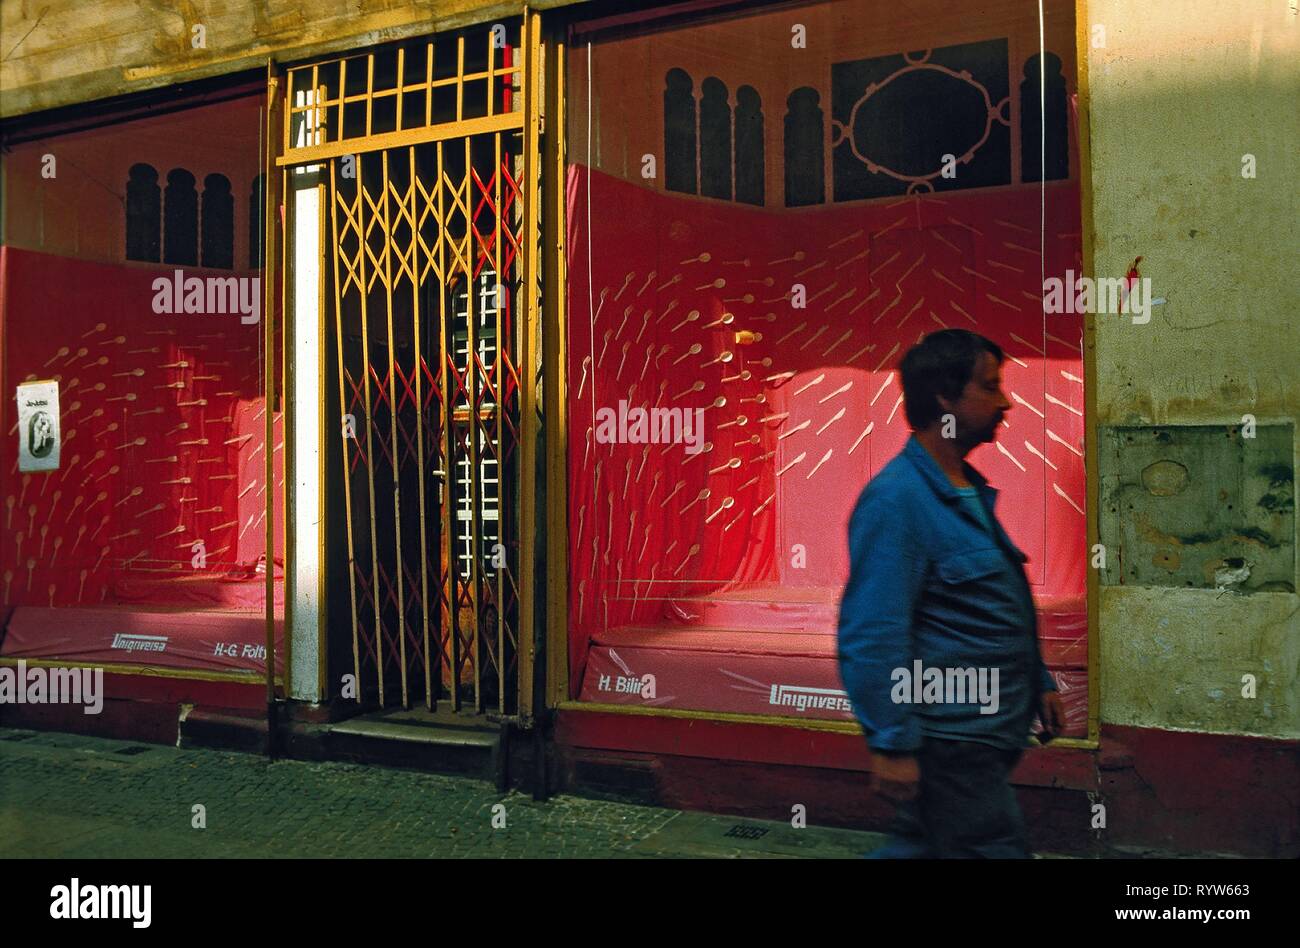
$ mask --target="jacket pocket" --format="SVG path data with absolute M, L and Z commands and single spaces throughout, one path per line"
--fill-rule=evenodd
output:
M 967 551 L 949 555 L 936 561 L 935 565 L 936 573 L 943 582 L 951 584 L 960 584 L 987 577 L 993 576 L 1006 569 L 1008 564 L 1002 552 L 994 547 L 985 550 Z

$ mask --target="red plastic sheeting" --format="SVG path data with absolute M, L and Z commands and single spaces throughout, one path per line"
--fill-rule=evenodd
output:
M 838 663 L 833 655 L 817 658 L 706 650 L 596 646 L 591 650 L 581 698 L 587 701 L 733 713 L 764 714 L 839 720 L 853 719 L 838 673 Z M 1065 736 L 1084 737 L 1087 732 L 1087 701 L 1086 670 L 1052 670 L 1063 700 L 1067 724 Z M 641 698 L 646 674 L 654 675 L 654 697 Z
M 820 603 L 767 603 L 786 618 L 780 630 L 760 634 L 740 629 L 719 629 L 706 622 L 665 627 L 623 627 L 595 636 L 579 698 L 590 701 L 708 711 L 852 720 L 839 676 L 834 631 L 834 605 L 829 592 Z M 1086 619 L 1082 599 L 1054 600 L 1039 616 L 1043 655 L 1056 681 L 1066 710 L 1068 736 L 1083 737 L 1087 732 Z M 715 620 L 749 604 L 721 599 L 691 603 L 696 616 Z M 653 697 L 643 697 L 643 675 L 653 675 Z
M 186 577 L 170 577 L 159 579 L 122 578 L 114 586 L 115 599 L 121 603 L 148 608 L 151 604 L 188 605 L 198 609 L 213 609 L 227 611 L 245 611 L 262 613 L 266 595 L 264 573 L 254 568 L 249 570 L 231 571 L 214 578 Z M 284 597 L 284 578 L 282 565 L 277 559 L 275 581 L 275 609 L 277 615 L 283 615 Z
M 769 712 L 773 685 L 840 689 L 833 662 L 835 615 L 848 568 L 846 522 L 863 485 L 900 450 L 909 433 L 894 370 L 902 353 L 925 333 L 944 327 L 973 328 L 1003 345 L 1005 386 L 1014 407 L 996 445 L 982 446 L 969 459 L 1001 492 L 996 513 L 1030 560 L 1028 567 L 1043 620 L 1044 655 L 1062 683 L 1074 724 L 1086 720 L 1086 624 L 1081 608 L 1086 564 L 1081 317 L 1041 312 L 1038 188 L 963 192 L 786 211 L 672 196 L 575 165 L 568 181 L 570 308 L 570 663 L 574 693 L 591 700 L 630 700 L 600 684 L 632 672 L 663 675 L 654 700 L 675 707 Z M 596 437 L 600 409 L 618 411 L 620 400 L 630 407 L 704 408 L 704 453 L 688 454 L 683 444 L 637 444 L 634 434 L 612 443 Z M 1063 181 L 1047 188 L 1044 272 L 1048 277 L 1079 269 L 1078 185 Z M 807 306 L 794 309 L 789 293 L 802 285 Z M 727 642 L 725 663 L 715 655 L 717 641 Z M 762 334 L 741 341 L 738 330 Z M 701 639 L 698 628 L 723 636 Z
M 0 648 L 0 657 L 20 659 L 56 659 L 64 661 L 206 671 L 265 671 L 265 620 L 262 614 L 212 611 L 197 614 L 180 612 L 147 612 L 114 608 L 99 609 L 20 607 L 14 610 Z M 283 622 L 276 621 L 276 675 L 283 673 Z
M 6 393 L 27 377 L 59 379 L 63 460 L 59 471 L 25 474 L 16 471 L 18 439 L 7 435 L 0 444 L 0 493 L 3 497 L 4 542 L 0 544 L 0 606 L 184 605 L 263 609 L 265 582 L 250 581 L 265 550 L 265 399 L 262 393 L 263 324 L 242 324 L 238 314 L 155 314 L 153 280 L 172 277 L 175 267 L 146 264 L 107 264 L 0 247 L 0 312 L 5 334 L 2 373 Z M 275 414 L 273 447 L 276 489 L 283 483 L 282 418 Z M 186 276 L 252 279 L 252 271 L 216 271 L 185 267 Z M 283 550 L 283 504 L 275 504 L 276 550 Z M 195 569 L 199 540 L 207 562 Z

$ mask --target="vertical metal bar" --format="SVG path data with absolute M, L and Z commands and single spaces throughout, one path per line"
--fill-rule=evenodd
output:
M 516 632 L 518 656 L 517 669 L 520 714 L 531 714 L 535 644 L 534 626 L 536 517 L 536 453 L 538 434 L 536 394 L 536 341 L 541 317 L 539 291 L 542 246 L 539 221 L 541 208 L 540 182 L 542 101 L 540 17 L 537 13 L 525 12 L 523 45 L 525 54 L 521 85 L 524 147 L 521 197 L 523 201 L 521 249 L 523 260 L 521 318 L 518 322 L 519 421 L 520 443 L 517 455 L 519 487 L 517 522 L 519 541 L 519 618 Z M 563 136 L 563 126 L 556 126 L 553 135 Z M 564 493 L 557 493 L 555 503 L 560 504 Z
M 388 371 L 390 414 L 390 438 L 392 449 L 393 518 L 395 553 L 395 568 L 394 583 L 397 591 L 399 654 L 401 665 L 400 671 L 403 707 L 409 707 L 406 650 L 405 582 L 402 552 L 400 498 L 400 448 L 397 435 L 397 399 L 395 383 L 396 343 L 393 329 L 391 257 L 394 249 L 389 210 L 390 199 L 388 163 L 388 150 L 381 152 L 383 239 L 384 254 L 383 258 L 388 352 Z
M 369 138 L 372 134 L 373 80 L 374 82 L 374 54 L 372 53 L 367 56 L 367 75 L 365 136 Z
M 542 333 L 543 365 L 543 415 L 546 427 L 546 493 L 547 503 L 546 552 L 545 691 L 546 704 L 552 707 L 568 696 L 568 560 L 569 556 L 567 443 L 567 350 L 568 342 L 565 203 L 565 89 L 567 47 L 556 38 L 548 47 L 546 95 L 550 132 L 544 137 L 549 159 L 543 177 L 547 200 L 543 221 L 547 232 L 542 251 L 545 264 Z M 525 442 L 529 442 L 530 411 L 523 409 Z M 530 542 L 525 528 L 521 559 Z M 531 688 L 532 681 L 524 681 L 522 688 Z M 524 488 L 528 492 L 529 481 L 525 475 Z
M 472 629 L 475 711 L 482 712 L 480 599 L 482 579 L 480 522 L 481 508 L 479 438 L 481 430 L 479 386 L 475 369 L 477 344 L 475 294 L 476 231 L 473 220 L 474 191 L 471 140 L 469 136 L 463 136 L 465 168 L 463 181 L 466 197 L 467 228 L 466 233 L 466 304 L 467 326 L 466 390 L 469 403 L 468 435 L 469 461 L 470 514 L 468 520 L 470 535 L 470 583 L 473 618 Z M 463 33 L 460 38 L 460 50 L 463 59 Z M 464 84 L 458 81 L 458 99 Z
M 346 104 L 346 76 L 347 58 L 345 57 L 340 60 L 338 123 L 337 141 L 343 141 L 344 137 L 344 115 Z M 341 369 L 342 363 L 339 364 Z
M 328 607 L 328 569 L 330 547 L 326 528 L 328 513 L 326 485 L 328 474 L 328 453 L 325 449 L 331 433 L 326 413 L 322 411 L 318 417 L 317 438 L 321 448 L 317 457 L 317 483 L 320 487 L 317 498 L 316 513 L 319 566 L 316 585 L 317 673 L 317 693 L 323 701 L 327 693 Z M 319 321 L 316 340 L 317 360 L 317 391 L 323 403 L 326 396 L 328 375 L 326 334 L 327 292 L 325 273 L 320 271 L 317 282 L 317 312 Z M 328 240 L 326 203 L 333 200 L 330 188 L 320 175 L 317 187 L 317 245 L 314 251 L 320 260 L 324 260 Z M 290 469 L 286 455 L 286 480 Z M 335 258 L 331 249 L 329 258 L 332 264 Z M 291 561 L 286 560 L 286 576 Z M 329 163 L 332 172 L 335 163 L 332 159 Z M 286 434 L 286 452 L 289 441 Z M 286 524 L 292 519 L 286 516 Z M 292 627 L 286 620 L 286 628 Z
M 295 555 L 291 531 L 286 528 L 290 520 L 289 495 L 287 481 L 290 468 L 291 434 L 294 420 L 288 392 L 288 344 L 291 328 L 291 318 L 288 305 L 286 280 L 279 279 L 279 311 L 281 315 L 279 373 L 282 443 L 282 469 L 287 476 L 276 485 L 273 480 L 274 464 L 271 465 L 272 477 L 267 486 L 268 492 L 279 489 L 279 501 L 286 527 L 285 562 L 285 589 L 288 583 L 288 569 Z M 281 683 L 283 692 L 288 693 L 292 672 L 292 634 L 285 634 L 283 638 L 283 651 Z M 282 630 L 293 629 L 293 598 L 284 594 L 284 604 L 281 612 Z M 279 243 L 279 274 L 288 274 L 288 239 L 285 233 Z M 290 171 L 287 167 L 282 169 L 279 193 L 283 202 L 288 189 Z M 268 551 L 267 558 L 268 573 L 274 573 L 273 551 Z M 276 447 L 272 441 L 268 449 L 273 463 Z M 267 513 L 268 522 L 274 520 L 272 513 Z M 274 500 L 270 509 L 274 512 Z
M 442 565 L 447 577 L 443 584 L 448 608 L 448 625 L 443 634 L 448 636 L 452 711 L 459 710 L 459 642 L 458 571 L 454 557 L 454 535 L 452 500 L 455 492 L 454 409 L 451 403 L 450 364 L 447 344 L 448 336 L 447 296 L 451 281 L 448 276 L 446 260 L 447 242 L 450 238 L 446 220 L 444 198 L 444 144 L 439 140 L 436 144 L 437 171 L 438 245 L 439 262 L 439 347 L 438 351 L 442 397 L 443 479 L 441 512 L 442 526 L 441 545 Z
M 494 147 L 494 170 L 493 177 L 494 223 L 493 264 L 495 283 L 493 290 L 495 298 L 495 347 L 493 373 L 496 390 L 493 409 L 497 482 L 497 542 L 503 551 L 508 549 L 506 532 L 507 520 L 503 498 L 506 477 L 502 431 L 502 420 L 505 409 L 503 393 L 506 384 L 503 369 L 505 347 L 512 343 L 502 335 L 503 288 L 505 279 L 501 266 L 502 209 L 501 194 L 502 160 L 502 132 L 497 132 L 492 135 Z M 509 568 L 508 556 L 502 556 L 502 565 L 495 569 L 497 616 L 497 649 L 498 713 L 504 713 L 506 704 L 505 675 L 505 633 L 506 613 L 504 596 L 505 576 Z
M 405 55 L 405 46 L 398 48 L 396 87 L 396 130 L 403 130 L 403 115 L 405 95 L 404 81 L 405 69 L 404 65 Z
M 326 137 L 323 133 L 316 131 L 322 128 L 322 108 L 320 104 L 321 92 L 319 81 L 319 65 L 312 65 L 311 100 L 308 104 L 310 111 L 303 116 L 305 120 L 308 113 L 311 117 L 311 122 L 305 124 L 308 132 L 307 141 L 308 145 L 318 144 L 324 141 Z
M 486 114 L 490 116 L 495 114 L 494 99 L 496 56 L 495 39 L 495 28 L 489 28 L 486 35 L 487 41 L 487 109 Z
M 330 161 L 330 180 L 331 248 L 335 306 L 334 311 L 336 350 L 338 361 L 338 383 L 340 412 L 345 415 L 347 406 L 343 345 L 343 295 L 340 290 L 339 273 L 343 251 L 337 222 L 337 203 L 340 199 L 337 191 L 336 162 Z M 356 687 L 355 696 L 358 703 L 362 700 L 360 685 L 361 679 L 360 665 L 359 630 L 357 604 L 352 495 L 348 449 L 350 438 L 344 437 L 342 442 L 343 480 L 347 541 L 347 558 L 351 616 L 351 634 Z
M 514 275 L 528 265 L 516 255 L 512 275 L 503 274 L 501 260 L 502 232 L 502 177 L 505 173 L 502 157 L 502 132 L 494 135 L 494 202 L 496 209 L 494 241 L 494 266 L 497 281 L 495 382 L 497 389 L 495 427 L 497 470 L 498 542 L 505 553 L 502 566 L 496 570 L 498 712 L 504 714 L 507 709 L 507 620 L 505 598 L 508 577 L 511 585 L 518 591 L 517 572 L 512 575 L 509 552 L 517 537 L 524 529 L 518 515 L 519 494 L 508 505 L 505 501 L 507 480 L 517 492 L 522 468 L 522 454 L 515 452 L 514 465 L 508 470 L 504 460 L 507 452 L 503 428 L 504 415 L 508 409 L 503 394 L 508 383 L 504 368 L 512 363 L 516 371 L 520 371 L 517 353 L 518 336 L 521 331 L 517 312 L 510 324 L 511 333 L 502 332 L 502 287 L 515 285 Z M 525 46 L 528 15 L 525 9 L 520 29 L 520 47 Z M 489 65 L 489 103 L 493 98 L 493 61 Z M 519 201 L 528 201 L 524 187 L 519 187 Z M 525 83 L 529 74 L 525 55 Z M 517 568 L 528 568 L 520 561 Z
M 433 125 L 432 109 L 433 93 L 433 80 L 435 49 L 434 43 L 431 39 L 427 44 L 426 51 L 425 126 Z M 440 180 L 437 187 L 441 188 Z
M 371 589 L 374 611 L 377 673 L 380 706 L 385 704 L 385 645 L 382 631 L 376 517 L 372 426 L 373 412 L 372 407 L 368 317 L 368 283 L 365 276 L 365 264 L 367 253 L 367 229 L 364 222 L 365 188 L 363 170 L 364 154 L 358 154 L 356 168 L 357 192 L 356 217 L 359 242 L 358 268 L 363 354 L 362 374 L 366 416 L 365 420 L 367 448 L 366 465 L 369 499 L 372 581 Z
M 274 314 L 276 270 L 275 264 L 276 230 L 278 215 L 278 197 L 274 183 L 274 156 L 271 144 L 278 115 L 279 81 L 274 62 L 268 62 L 266 123 L 265 136 L 266 145 L 263 168 L 265 187 L 264 253 L 263 264 L 263 338 L 265 373 L 264 408 L 265 476 L 266 494 L 264 513 L 266 565 L 265 584 L 265 679 L 267 714 L 267 755 L 274 755 L 277 725 L 275 699 L 275 601 L 274 560 L 274 468 L 273 455 L 275 378 L 274 363 Z
M 423 663 L 427 707 L 432 711 L 434 686 L 431 674 L 427 553 L 426 507 L 427 503 L 424 458 L 424 406 L 423 397 L 420 299 L 419 295 L 420 275 L 419 206 L 417 200 L 418 192 L 415 153 L 417 149 L 413 146 L 408 148 L 411 241 L 411 267 L 413 322 L 413 349 L 415 384 L 420 550 L 421 612 L 424 652 Z
M 457 74 L 455 86 L 456 90 L 456 122 L 463 120 L 464 67 L 464 47 L 465 43 L 464 32 L 457 34 Z
M 287 106 L 282 133 L 282 154 L 287 154 L 290 149 L 290 128 L 293 118 L 293 106 L 292 95 L 295 84 L 294 78 L 297 74 L 297 70 L 291 70 L 286 80 L 287 84 L 286 94 Z M 266 134 L 269 150 L 269 143 L 274 127 L 270 122 L 271 106 L 268 106 L 267 115 L 268 124 Z M 264 165 L 264 193 L 270 186 L 269 176 L 270 172 L 269 162 Z M 279 89 L 273 89 L 268 99 L 276 97 L 275 93 Z M 264 242 L 263 247 L 263 263 L 264 265 L 266 251 Z M 268 206 L 264 199 L 264 209 Z M 268 66 L 268 74 L 272 67 Z M 278 76 L 276 82 L 278 87 Z

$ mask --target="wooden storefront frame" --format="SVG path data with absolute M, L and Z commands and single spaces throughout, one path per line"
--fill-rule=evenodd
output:
M 569 663 L 567 518 L 569 487 L 567 468 L 567 419 L 564 415 L 568 337 L 567 288 L 561 244 L 558 259 L 547 270 L 550 286 L 565 286 L 564 298 L 548 307 L 557 316 L 544 327 L 552 337 L 545 344 L 544 378 L 549 379 L 546 417 L 548 525 L 547 600 L 548 706 L 558 711 L 745 724 L 852 735 L 862 734 L 857 721 L 821 721 L 787 716 L 641 707 L 569 699 L 571 681 Z M 1074 0 L 1078 106 L 1078 151 L 1082 233 L 1083 273 L 1091 277 L 1094 266 L 1094 232 L 1089 134 L 1090 89 L 1088 79 L 1089 25 L 1086 0 Z M 1098 542 L 1098 503 L 1095 319 L 1087 315 L 1084 330 L 1085 423 L 1086 533 L 1089 550 Z M 1086 599 L 1088 646 L 1088 714 L 1086 738 L 1057 738 L 1044 750 L 1096 750 L 1100 745 L 1100 650 L 1098 620 L 1098 570 L 1086 570 Z M 563 188 L 567 173 L 565 154 L 567 124 L 562 126 L 556 156 L 546 167 L 555 169 L 554 194 L 546 207 L 553 219 L 546 233 L 562 243 L 565 234 Z M 628 25 L 664 14 L 653 10 L 602 21 L 608 25 Z M 565 90 L 558 88 L 557 119 L 564 121 Z M 554 84 L 562 86 L 564 73 L 562 68 Z

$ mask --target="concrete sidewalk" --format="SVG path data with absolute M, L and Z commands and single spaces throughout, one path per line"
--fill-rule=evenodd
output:
M 285 857 L 453 858 L 464 857 L 697 857 L 854 858 L 884 841 L 876 834 L 694 813 L 561 795 L 540 804 L 517 792 L 502 795 L 489 782 L 356 764 L 274 761 L 250 754 L 148 745 L 59 733 L 0 729 L 0 857 L 150 858 Z M 202 806 L 207 828 L 194 828 L 195 807 Z
M 183 749 L 53 732 L 0 728 L 0 858 L 279 858 L 344 857 L 371 858 L 857 858 L 885 842 L 881 834 L 810 825 L 799 830 L 784 822 L 658 808 L 562 794 L 540 803 L 520 792 L 500 793 L 491 782 L 369 765 L 267 759 L 255 754 L 204 749 Z M 1093 855 L 1117 858 L 1160 858 L 1215 855 L 1110 848 Z M 196 828 L 196 807 L 201 807 L 206 828 Z M 1069 858 L 1040 852 L 1039 858 Z

